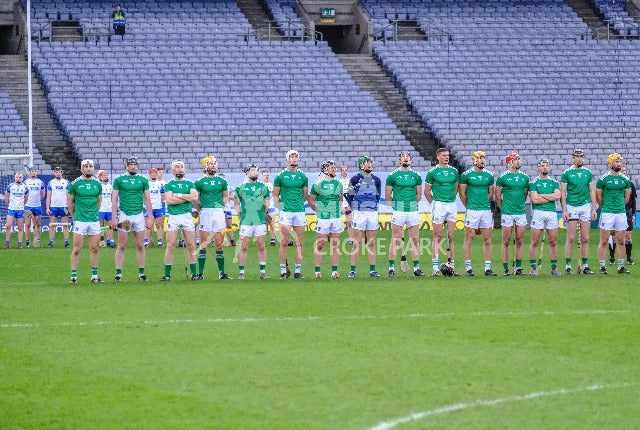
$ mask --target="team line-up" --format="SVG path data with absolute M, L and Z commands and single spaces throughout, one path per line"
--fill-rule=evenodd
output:
M 491 267 L 493 216 L 490 203 L 494 200 L 501 211 L 503 276 L 511 275 L 509 247 L 513 239 L 515 259 L 514 275 L 522 275 L 523 240 L 527 223 L 525 203 L 528 196 L 532 204 L 530 259 L 530 275 L 538 274 L 538 247 L 544 232 L 548 238 L 551 275 L 560 275 L 558 261 L 556 201 L 560 202 L 567 230 L 565 274 L 571 275 L 574 244 L 579 226 L 580 255 L 578 273 L 593 274 L 588 261 L 589 224 L 598 217 L 596 211 L 600 207 L 599 274 L 607 274 L 606 249 L 617 250 L 617 273 L 630 274 L 624 263 L 632 264 L 630 232 L 635 221 L 635 188 L 627 176 L 621 154 L 613 153 L 607 157 L 608 172 L 594 183 L 591 171 L 584 166 L 585 153 L 581 150 L 572 151 L 573 164 L 563 172 L 560 182 L 550 178 L 551 165 L 547 159 L 538 160 L 536 177 L 531 179 L 521 171 L 521 158 L 514 152 L 505 158 L 507 170 L 497 177 L 486 169 L 487 155 L 480 150 L 471 154 L 473 167 L 460 174 L 449 162 L 449 152 L 445 147 L 436 151 L 437 164 L 428 171 L 424 179 L 412 168 L 412 154 L 404 150 L 398 157 L 399 167 L 387 176 L 383 195 L 392 208 L 388 276 L 393 278 L 398 248 L 407 229 L 414 276 L 424 276 L 419 263 L 419 221 L 418 203 L 424 195 L 432 208 L 432 237 L 431 248 L 433 276 L 456 276 L 454 237 L 458 196 L 466 208 L 463 252 L 466 276 L 474 276 L 470 250 L 474 237 L 481 236 L 485 276 L 497 276 Z M 99 243 L 105 229 L 118 230 L 118 244 L 115 255 L 115 282 L 121 282 L 126 245 L 131 232 L 135 240 L 139 279 L 145 282 L 145 245 L 155 224 L 161 246 L 166 206 L 167 224 L 163 281 L 170 281 L 175 248 L 180 231 L 186 247 L 191 280 L 204 280 L 207 248 L 213 240 L 219 279 L 231 279 L 225 271 L 224 235 L 229 229 L 225 207 L 231 198 L 228 183 L 219 173 L 215 156 L 202 158 L 203 177 L 194 182 L 187 180 L 184 160 L 174 160 L 171 165 L 173 178 L 167 182 L 157 178 L 157 168 L 150 169 L 150 180 L 139 174 L 139 162 L 135 156 L 125 159 L 125 172 L 109 184 L 108 174 L 102 170 L 94 179 L 94 162 L 88 159 L 81 162 L 81 176 L 69 184 L 63 177 L 61 169 L 55 168 L 55 177 L 48 185 L 46 211 L 53 218 L 73 217 L 73 247 L 71 255 L 71 283 L 78 283 L 78 262 L 86 235 L 90 241 L 91 283 L 103 283 L 98 275 Z M 279 245 L 280 279 L 291 276 L 288 260 L 288 245 L 294 244 L 294 278 L 302 278 L 303 236 L 306 224 L 305 201 L 317 215 L 316 238 L 314 249 L 314 278 L 321 278 L 321 265 L 325 247 L 328 243 L 332 278 L 339 278 L 339 240 L 344 228 L 341 215 L 346 214 L 352 242 L 349 277 L 354 278 L 361 248 L 368 256 L 370 277 L 380 277 L 376 269 L 376 235 L 378 228 L 378 207 L 383 191 L 380 178 L 373 173 L 373 160 L 365 155 L 356 160 L 360 172 L 345 182 L 338 180 L 336 163 L 330 159 L 320 165 L 321 175 L 309 188 L 308 177 L 298 167 L 300 155 L 295 149 L 285 154 L 286 166 L 271 183 L 258 180 L 260 167 L 250 163 L 243 169 L 247 179 L 232 192 L 239 221 L 238 279 L 244 279 L 247 249 L 252 237 L 256 243 L 260 279 L 266 279 L 266 246 L 267 224 L 274 228 L 274 206 L 278 208 L 281 239 Z M 17 222 L 20 246 L 25 217 L 39 216 L 44 184 L 28 183 L 36 178 L 34 168 L 26 182 L 20 172 L 4 192 L 8 206 L 6 248 L 10 246 L 11 227 Z M 445 253 L 446 263 L 439 264 L 440 251 Z M 114 246 L 113 237 L 108 235 L 108 245 Z

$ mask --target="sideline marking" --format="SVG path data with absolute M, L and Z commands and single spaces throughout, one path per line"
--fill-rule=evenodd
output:
M 429 314 L 425 313 L 402 315 L 372 315 L 333 317 L 310 316 L 304 317 L 271 317 L 223 318 L 195 319 L 144 320 L 138 321 L 101 321 L 91 322 L 85 321 L 73 322 L 69 321 L 56 323 L 0 323 L 0 328 L 81 327 L 89 326 L 126 325 L 156 325 L 179 324 L 197 324 L 244 323 L 313 321 L 350 320 L 373 320 L 406 319 L 440 318 L 462 316 L 495 316 L 499 317 L 506 316 L 526 317 L 531 316 L 595 315 L 631 313 L 629 310 L 576 310 L 578 311 L 560 312 L 547 311 L 535 312 L 481 312 L 459 313 L 437 313 Z
M 492 406 L 499 405 L 510 402 L 536 399 L 542 397 L 561 395 L 566 395 L 583 392 L 614 388 L 620 388 L 630 386 L 636 384 L 614 384 L 612 385 L 594 385 L 578 388 L 536 392 L 522 395 L 518 395 L 490 400 L 480 400 L 464 403 L 458 403 L 441 407 L 434 409 L 411 414 L 407 416 L 393 420 L 382 422 L 370 428 L 370 430 L 388 430 L 402 424 L 423 419 L 430 416 L 482 406 Z

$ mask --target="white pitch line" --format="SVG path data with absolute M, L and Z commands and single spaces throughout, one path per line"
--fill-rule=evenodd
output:
M 544 391 L 489 400 L 480 400 L 464 403 L 458 403 L 416 413 L 400 418 L 380 423 L 370 428 L 370 430 L 389 430 L 399 425 L 414 421 L 421 420 L 430 416 L 461 410 L 484 406 L 494 406 L 517 401 L 530 400 L 549 396 L 568 395 L 583 392 L 625 387 L 630 386 L 635 384 L 616 384 L 612 385 L 593 385 L 581 388 L 565 389 L 561 389 L 549 391 Z
M 400 319 L 416 319 L 439 318 L 467 316 L 474 317 L 494 316 L 499 317 L 559 316 L 586 315 L 625 314 L 631 312 L 628 310 L 579 310 L 566 312 L 545 311 L 533 312 L 481 312 L 459 313 L 425 313 L 402 315 L 362 315 L 330 317 L 313 316 L 293 317 L 270 317 L 225 318 L 191 319 L 149 320 L 133 321 L 102 321 L 92 322 L 84 321 L 74 322 L 70 321 L 54 323 L 0 323 L 0 329 L 19 328 L 69 327 L 101 326 L 114 325 L 157 325 L 180 324 L 205 324 L 240 323 L 287 322 L 325 321 L 338 320 L 377 320 Z

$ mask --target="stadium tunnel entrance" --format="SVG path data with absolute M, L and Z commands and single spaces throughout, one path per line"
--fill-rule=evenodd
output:
M 358 49 L 360 44 L 360 40 L 355 40 L 355 25 L 318 25 L 315 30 L 321 32 L 324 40 L 327 41 L 332 50 L 337 54 L 353 54 L 358 53 Z

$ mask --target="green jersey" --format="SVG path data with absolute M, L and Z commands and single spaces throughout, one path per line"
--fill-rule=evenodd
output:
M 386 180 L 385 185 L 393 188 L 392 194 L 393 198 L 392 207 L 394 211 L 407 212 L 414 212 L 418 210 L 418 205 L 416 191 L 416 187 L 422 185 L 422 180 L 419 174 L 411 169 L 404 171 L 397 169 L 388 175 Z
M 164 185 L 164 192 L 171 192 L 174 194 L 190 194 L 191 189 L 194 189 L 195 187 L 194 183 L 188 180 L 181 180 L 171 179 L 168 183 Z M 169 215 L 178 215 L 186 213 L 190 213 L 192 210 L 192 202 L 183 202 L 175 205 L 169 204 L 167 206 L 167 211 Z
M 265 211 L 265 199 L 271 196 L 268 188 L 263 182 L 246 182 L 235 188 L 235 196 L 241 203 L 240 225 L 252 226 L 266 224 Z
M 529 192 L 535 192 L 539 194 L 552 194 L 555 190 L 559 189 L 559 183 L 552 179 L 540 179 L 539 177 L 535 177 L 529 184 Z M 532 208 L 537 210 L 556 212 L 556 202 L 546 202 L 542 204 L 536 204 L 532 203 Z
M 303 195 L 304 197 L 304 188 L 308 188 L 308 178 L 301 170 L 291 171 L 286 169 L 277 175 L 272 186 L 280 188 L 280 192 L 279 196 L 280 202 L 280 210 L 286 212 L 304 212 L 305 210 Z
M 564 171 L 561 177 L 561 182 L 567 184 L 566 193 L 566 204 L 573 206 L 581 206 L 591 202 L 591 196 L 589 190 L 589 186 L 592 182 L 593 178 L 590 170 L 586 168 L 576 168 L 572 166 Z
M 85 180 L 79 177 L 69 185 L 68 194 L 74 196 L 75 213 L 74 220 L 84 222 L 95 222 L 99 221 L 98 214 L 99 208 L 98 203 L 98 199 L 102 194 L 102 186 L 100 182 L 94 179 Z
M 149 183 L 146 178 L 138 174 L 134 175 L 125 174 L 116 178 L 113 183 L 113 190 L 119 192 L 118 196 L 119 200 L 119 210 L 128 215 L 136 215 L 142 213 L 144 208 L 144 194 L 146 190 L 149 190 Z
M 432 195 L 434 201 L 445 202 L 455 202 L 457 193 L 456 186 L 459 180 L 458 170 L 450 166 L 444 167 L 445 168 L 435 165 L 426 175 L 425 180 L 425 184 L 430 184 L 432 187 Z
M 201 208 L 224 208 L 223 193 L 228 190 L 228 184 L 226 180 L 218 176 L 210 177 L 204 176 L 195 182 L 195 189 L 200 193 L 199 200 Z
M 496 182 L 496 187 L 502 188 L 502 206 L 501 210 L 504 215 L 521 215 L 526 213 L 525 206 L 525 193 L 528 188 L 529 182 L 529 177 L 522 172 L 514 173 L 508 170 L 499 176 Z
M 602 190 L 602 204 L 601 213 L 626 213 L 624 199 L 626 190 L 631 188 L 631 182 L 626 176 L 621 174 L 617 175 L 612 175 L 611 173 L 607 173 L 598 179 L 596 185 L 596 189 Z
M 342 183 L 338 179 L 328 180 L 321 177 L 312 185 L 310 194 L 317 197 L 316 202 L 317 207 L 316 211 L 318 219 L 332 219 L 341 217 L 340 197 L 344 192 Z
M 466 186 L 466 198 L 467 196 L 466 206 L 468 210 L 490 210 L 491 206 L 489 198 L 489 188 L 494 186 L 495 181 L 494 176 L 491 172 L 484 170 L 477 172 L 472 168 L 467 170 L 460 176 L 459 183 Z

